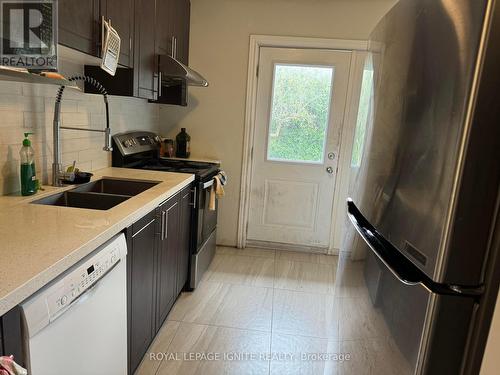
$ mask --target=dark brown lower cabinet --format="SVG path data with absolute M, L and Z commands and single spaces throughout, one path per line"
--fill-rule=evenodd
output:
M 191 207 L 194 200 L 193 193 L 191 187 L 181 190 L 180 201 L 180 231 L 179 236 L 180 240 L 179 247 L 179 251 L 177 259 L 177 271 L 176 292 L 176 296 L 180 293 L 188 280 L 188 274 L 190 255 L 191 224 L 192 216 L 191 218 L 192 212 Z
M 16 362 L 22 366 L 25 366 L 25 361 L 22 344 L 22 331 L 21 310 L 19 306 L 16 306 L 0 317 L 0 356 L 8 356 L 13 355 Z
M 179 244 L 180 210 L 179 193 L 162 204 L 158 209 L 159 215 L 160 233 L 158 245 L 157 282 L 157 309 L 156 322 L 158 329 L 166 318 L 177 296 L 176 289 L 177 267 L 177 260 Z
M 187 187 L 158 206 L 156 210 L 148 214 L 127 229 L 128 249 L 128 272 L 129 360 L 129 373 L 134 373 L 177 298 L 187 280 L 189 259 L 189 245 L 191 222 L 191 204 L 192 196 L 190 187 Z
M 155 334 L 155 313 L 154 309 L 155 303 L 155 298 L 154 294 L 156 286 L 155 274 L 156 256 L 155 248 L 156 230 L 156 212 L 152 211 L 136 222 L 127 231 L 128 249 L 127 259 L 128 273 L 127 277 L 128 285 L 127 291 L 128 295 L 128 317 L 129 322 L 128 327 L 129 347 L 129 368 L 132 373 L 141 361 L 143 356 L 153 339 Z
M 191 235 L 192 196 L 191 187 L 189 186 L 164 202 L 156 209 L 147 214 L 126 229 L 128 251 L 127 258 L 127 305 L 128 327 L 128 366 L 130 374 L 134 373 L 162 325 L 177 297 L 187 281 L 189 261 L 189 242 Z M 17 362 L 24 366 L 22 347 L 22 325 L 20 308 L 17 306 L 0 317 L 0 355 L 14 355 Z

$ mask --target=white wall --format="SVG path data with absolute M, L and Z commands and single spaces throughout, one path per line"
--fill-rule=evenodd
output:
M 43 184 L 50 183 L 52 159 L 52 123 L 55 98 L 59 85 L 40 85 L 0 81 L 0 195 L 9 194 L 20 190 L 19 165 L 19 154 L 24 132 L 33 132 L 32 145 L 35 151 L 37 173 Z M 76 159 L 78 169 L 84 171 L 94 171 L 111 165 L 111 154 L 103 151 L 104 139 L 103 134 L 77 131 L 61 130 L 61 139 L 62 161 L 64 166 L 70 165 Z M 125 131 L 138 129 L 158 131 L 159 106 L 142 99 L 109 96 L 110 122 L 112 134 Z M 103 100 L 101 95 L 84 94 L 75 90 L 66 89 L 63 96 L 61 111 L 62 112 L 61 123 L 67 126 L 97 128 L 105 128 L 105 117 Z M 83 72 L 83 64 L 72 61 L 60 59 L 60 70 L 67 76 Z
M 186 127 L 192 138 L 192 155 L 220 159 L 229 176 L 226 196 L 220 203 L 218 243 L 232 246 L 236 244 L 239 203 L 243 137 L 249 42 L 250 34 L 258 34 L 348 39 L 366 39 L 377 22 L 396 0 L 191 0 L 190 65 L 204 75 L 210 83 L 209 88 L 190 88 L 190 102 L 187 108 L 164 106 L 160 107 L 160 128 L 163 136 L 175 136 L 180 127 Z

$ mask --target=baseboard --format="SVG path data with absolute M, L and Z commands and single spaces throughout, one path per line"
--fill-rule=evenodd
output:
M 300 245 L 291 244 L 283 243 L 262 241 L 252 240 L 246 240 L 246 248 L 252 247 L 268 249 L 273 249 L 294 251 L 311 253 L 311 252 L 315 253 L 324 254 L 336 255 L 339 253 L 338 249 L 334 249 L 330 253 L 327 247 L 320 247 Z

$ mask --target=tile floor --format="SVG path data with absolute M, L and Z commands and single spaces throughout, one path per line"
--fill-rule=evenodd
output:
M 407 372 L 403 361 L 393 361 L 397 354 L 390 340 L 382 315 L 372 308 L 363 279 L 363 263 L 344 260 L 334 256 L 262 249 L 239 249 L 219 247 L 211 266 L 200 285 L 194 292 L 182 293 L 172 309 L 156 339 L 151 346 L 136 374 L 140 375 L 237 374 L 344 374 L 360 375 L 367 374 L 402 374 Z

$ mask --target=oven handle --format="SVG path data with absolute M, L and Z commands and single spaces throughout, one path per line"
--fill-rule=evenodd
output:
M 204 188 L 202 189 L 207 189 L 207 188 L 212 186 L 214 184 L 214 180 L 212 178 L 211 180 L 204 183 L 203 183 L 202 187 Z
M 191 193 L 193 193 L 193 199 L 192 203 L 189 203 L 189 205 L 193 206 L 193 209 L 196 209 L 197 193 L 197 187 L 195 186 L 192 190 L 191 188 Z

